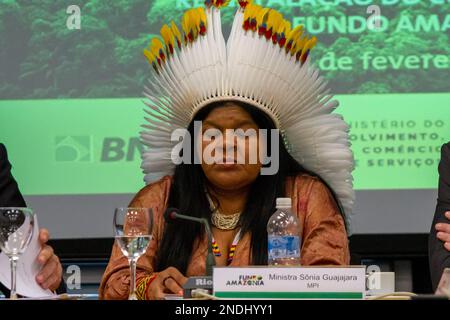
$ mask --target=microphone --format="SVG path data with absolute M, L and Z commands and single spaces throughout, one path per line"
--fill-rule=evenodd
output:
M 207 219 L 203 218 L 199 218 L 186 215 L 180 214 L 178 209 L 174 208 L 169 208 L 165 211 L 164 216 L 166 222 L 170 222 L 178 219 L 191 221 L 203 224 L 207 235 L 208 241 L 208 251 L 206 261 L 206 276 L 212 276 L 212 270 L 215 265 L 215 260 L 213 252 L 212 243 L 212 233 Z

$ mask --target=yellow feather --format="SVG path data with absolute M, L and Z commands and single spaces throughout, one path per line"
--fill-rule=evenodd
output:
M 279 34 L 285 33 L 284 34 L 286 38 L 289 34 L 291 30 L 290 27 L 290 22 L 286 20 L 283 19 L 280 23 L 280 24 L 277 30 L 275 31 Z
M 190 24 L 189 19 L 190 21 L 190 15 L 189 11 L 186 11 L 183 15 L 181 21 L 181 26 L 183 33 L 185 37 L 185 44 L 187 44 L 187 38 L 189 34 L 190 29 L 189 28 Z
M 207 29 L 207 23 L 206 14 L 204 8 L 201 7 L 197 9 L 200 21 L 199 26 L 199 32 L 203 32 L 203 34 L 205 34 Z M 203 26 L 203 30 L 201 29 Z
M 175 38 L 172 31 L 167 24 L 164 24 L 160 31 L 160 33 L 163 39 L 166 46 L 167 52 L 171 52 L 170 51 L 169 47 L 174 48 L 174 42 Z
M 240 6 L 245 8 L 245 6 L 246 6 L 253 3 L 253 0 L 238 0 L 238 2 Z
M 295 52 L 295 48 L 296 42 L 301 35 L 303 31 L 303 27 L 300 25 L 290 31 L 287 36 L 285 49 L 287 54 L 288 53 L 290 52 L 292 56 Z
M 200 30 L 200 26 L 201 22 L 204 22 L 206 28 L 206 15 L 203 8 L 194 8 L 186 11 L 182 18 L 181 24 L 183 32 L 188 41 L 195 41 L 198 36 Z
M 250 3 L 251 4 L 248 4 L 244 12 L 244 21 L 248 19 L 256 18 L 257 14 L 262 8 L 261 6 Z
M 249 28 L 253 31 L 256 31 L 256 25 L 253 23 L 256 23 L 256 17 L 257 17 L 259 12 L 264 9 L 261 6 L 252 4 L 248 4 L 250 5 L 247 5 L 244 11 L 244 22 L 247 21 L 249 21 L 251 25 L 252 23 L 252 28 Z
M 316 44 L 317 43 L 317 39 L 314 35 L 312 38 L 308 40 L 304 46 L 304 50 L 303 51 L 300 59 L 302 60 L 304 59 L 307 52 L 312 50 Z
M 285 33 L 287 34 L 290 33 L 291 29 L 291 25 L 290 21 L 286 20 L 284 20 L 285 29 Z
M 199 14 L 200 18 L 200 21 L 204 23 L 204 24 L 206 28 L 206 15 L 205 11 L 203 7 L 199 7 L 197 10 Z
M 303 27 L 304 26 L 300 25 L 298 26 L 292 30 L 291 31 L 288 36 L 287 39 L 289 42 L 290 40 L 295 41 L 296 39 L 296 38 L 300 37 L 303 32 Z
M 157 38 L 153 38 L 151 42 L 151 46 L 150 49 L 153 55 L 157 58 L 162 58 L 161 56 L 161 52 L 163 49 L 163 44 L 160 39 Z
M 222 8 L 228 6 L 228 5 L 230 1 L 231 0 L 212 0 L 212 5 L 216 7 L 217 8 Z
M 258 5 L 254 5 L 252 11 L 253 11 L 252 16 L 253 19 L 257 19 L 255 18 L 257 17 L 259 12 L 264 9 L 263 7 Z
M 291 49 L 290 53 L 293 55 L 300 51 L 301 49 L 302 51 L 305 44 L 307 42 L 307 38 L 305 35 L 304 37 L 300 37 L 296 39 L 295 38 L 294 44 Z
M 190 10 L 190 17 L 191 15 L 190 24 L 189 26 L 191 31 L 193 35 L 193 40 L 195 40 L 197 38 L 200 27 L 200 14 L 196 8 Z
M 263 9 L 256 13 L 256 18 L 258 28 L 260 26 L 267 21 L 268 17 L 268 15 L 270 8 L 263 8 Z
M 171 24 L 171 30 L 173 34 L 177 41 L 178 46 L 182 45 L 181 44 L 181 34 L 177 26 L 172 19 Z
M 277 32 L 279 27 L 282 23 L 284 19 L 283 18 L 282 14 L 275 10 L 271 10 L 269 13 L 269 16 L 267 22 L 267 29 L 272 30 L 272 32 Z
M 146 49 L 143 50 L 144 55 L 147 59 L 150 64 L 154 63 L 156 59 L 155 57 L 150 50 Z
M 244 21 L 248 20 L 250 18 L 251 10 L 251 6 L 252 8 L 253 4 L 248 4 L 245 9 L 244 12 Z

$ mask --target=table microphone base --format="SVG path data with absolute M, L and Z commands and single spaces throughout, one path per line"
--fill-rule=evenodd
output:
M 208 290 L 209 294 L 212 294 L 213 288 L 213 281 L 211 276 L 196 276 L 194 277 L 189 277 L 187 281 L 183 287 L 183 298 L 192 298 L 192 290 L 197 289 L 201 289 Z

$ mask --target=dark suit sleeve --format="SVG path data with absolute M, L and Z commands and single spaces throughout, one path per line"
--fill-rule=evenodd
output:
M 6 149 L 3 144 L 0 144 L 0 207 L 25 207 L 26 205 L 23 197 L 19 190 L 18 186 L 14 178 L 11 173 L 11 165 L 8 159 Z
M 22 195 L 19 190 L 17 183 L 11 173 L 11 169 L 12 167 L 8 159 L 6 149 L 4 145 L 0 143 L 0 207 L 26 207 L 25 201 Z M 65 293 L 67 289 L 64 280 L 62 280 L 60 286 L 56 291 L 58 294 Z M 0 283 L 0 292 L 3 292 L 5 296 L 9 296 L 9 290 Z
M 443 242 L 436 237 L 435 225 L 438 223 L 450 223 L 450 222 L 444 215 L 446 211 L 450 211 L 450 143 L 442 145 L 441 152 L 441 159 L 439 165 L 439 184 L 437 205 L 429 237 L 429 260 L 431 276 L 433 288 L 435 290 L 440 280 L 443 270 L 450 267 L 450 252 L 444 247 Z
M 0 143 L 0 207 L 25 207 L 26 205 L 23 197 L 20 192 L 17 184 L 11 173 L 11 165 L 8 159 L 6 149 L 4 145 Z M 0 292 L 4 293 L 5 297 L 9 295 L 9 290 L 0 283 Z

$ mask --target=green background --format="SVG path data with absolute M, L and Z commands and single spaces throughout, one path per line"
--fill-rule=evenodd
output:
M 202 5 L 203 1 L 185 0 L 94 0 L 88 1 L 54 0 L 0 0 L 0 141 L 6 144 L 14 167 L 13 171 L 25 195 L 112 193 L 135 193 L 143 184 L 137 140 L 144 115 L 141 98 L 143 86 L 151 71 L 142 54 L 143 49 L 163 24 L 173 19 L 178 22 L 183 12 L 190 7 Z M 312 53 L 313 59 L 342 105 L 337 109 L 351 125 L 352 148 L 357 164 L 354 174 L 356 189 L 405 189 L 436 188 L 439 147 L 450 139 L 449 46 L 450 1 L 362 1 L 261 0 L 256 2 L 279 10 L 294 23 L 304 23 L 307 30 L 318 37 L 319 43 Z M 379 5 L 383 26 L 381 31 L 372 31 L 357 24 L 353 26 L 351 21 L 365 21 L 371 15 L 366 11 L 369 4 Z M 65 10 L 74 3 L 81 8 L 81 29 L 69 30 L 66 25 L 69 15 Z M 390 134 L 399 137 L 410 133 L 424 134 L 426 138 L 383 141 L 381 137 Z M 233 2 L 230 7 L 223 10 L 223 23 L 225 32 L 236 10 Z M 414 128 L 396 128 L 391 125 L 395 121 L 414 122 Z M 121 144 L 119 153 L 105 151 L 108 142 Z M 377 148 L 396 147 L 396 152 L 373 153 Z M 363 58 L 371 55 L 369 67 L 365 69 Z M 436 59 L 427 66 L 422 64 L 423 59 Z M 415 148 L 414 152 L 402 152 L 401 149 Z M 335 29 L 330 31 L 330 26 L 337 21 Z M 416 148 L 427 148 L 425 153 Z
M 134 193 L 143 186 L 143 175 L 139 169 L 140 161 L 139 149 L 132 143 L 137 141 L 144 114 L 142 100 L 137 99 L 81 99 L 59 100 L 18 100 L 0 101 L 0 119 L 7 119 L 0 128 L 0 135 L 8 147 L 15 174 L 25 194 Z M 356 189 L 408 189 L 435 188 L 437 181 L 437 167 L 439 159 L 439 146 L 449 138 L 450 120 L 448 104 L 450 94 L 399 94 L 379 95 L 341 95 L 336 97 L 342 105 L 337 109 L 351 126 L 352 147 L 357 163 L 354 175 Z M 410 147 L 426 146 L 433 148 L 433 152 L 422 153 L 366 154 L 363 148 L 388 147 L 400 147 Z M 399 134 L 426 133 L 425 139 L 411 139 L 384 141 L 379 138 L 378 134 Z M 388 159 L 421 161 L 422 165 L 369 166 L 369 161 L 387 161 Z M 414 128 L 382 128 L 381 123 L 388 123 L 392 121 L 415 122 Z M 111 149 L 109 153 L 104 152 L 105 139 L 109 141 L 124 141 L 118 152 Z M 379 128 L 362 129 L 354 126 L 362 121 L 367 122 L 375 121 L 380 124 Z M 369 138 L 368 134 L 375 135 L 375 141 L 361 141 L 361 134 Z M 425 126 L 428 121 L 435 125 L 429 127 Z
M 162 24 L 174 19 L 178 26 L 182 13 L 187 9 L 203 5 L 203 1 L 193 0 L 119 0 L 110 1 L 98 0 L 83 1 L 61 0 L 0 0 L 0 97 L 5 99 L 139 97 L 150 69 L 142 53 L 154 35 L 159 33 Z M 311 55 L 318 65 L 326 53 L 341 57 L 349 57 L 353 62 L 352 70 L 323 70 L 323 75 L 329 80 L 334 92 L 342 94 L 363 93 L 447 92 L 449 88 L 448 76 L 449 66 L 450 2 L 441 0 L 402 1 L 398 0 L 380 1 L 354 1 L 256 0 L 260 4 L 279 10 L 294 25 L 303 21 L 307 30 L 318 37 L 319 43 Z M 396 69 L 379 70 L 372 68 L 365 70 L 359 61 L 364 52 L 371 52 L 375 55 L 396 57 L 401 56 L 430 54 L 446 61 L 438 68 L 434 67 L 413 69 L 407 66 Z M 371 31 L 364 25 L 372 14 L 366 12 L 369 4 L 378 4 L 383 21 L 380 31 Z M 78 3 L 81 11 L 81 28 L 72 30 L 65 27 L 70 15 L 66 12 L 67 6 Z M 224 30 L 229 29 L 236 8 L 234 0 L 229 7 L 222 10 Z M 329 30 L 334 23 L 330 19 L 337 20 L 341 23 L 333 29 Z M 359 23 L 352 23 L 356 18 Z

